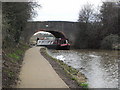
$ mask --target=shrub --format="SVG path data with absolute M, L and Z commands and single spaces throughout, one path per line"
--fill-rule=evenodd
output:
M 113 49 L 113 44 L 119 44 L 120 42 L 120 37 L 118 35 L 114 35 L 112 34 L 108 36 L 107 36 L 102 40 L 101 44 L 101 48 L 104 49 Z

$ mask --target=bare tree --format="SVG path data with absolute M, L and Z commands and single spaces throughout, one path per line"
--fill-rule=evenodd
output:
M 117 9 L 119 9 L 117 3 L 115 2 L 103 2 L 103 5 L 101 7 L 101 11 L 100 9 L 101 15 L 101 19 L 103 26 L 104 31 L 102 32 L 106 35 L 115 34 L 118 34 L 119 30 L 118 29 L 118 17 L 119 13 L 118 15 L 119 10 Z
M 85 4 L 79 13 L 79 17 L 78 21 L 81 22 L 87 23 L 92 20 L 93 14 L 93 8 L 91 4 L 86 4 L 86 6 Z

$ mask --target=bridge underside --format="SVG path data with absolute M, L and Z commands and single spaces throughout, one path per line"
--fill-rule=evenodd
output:
M 46 30 L 43 29 L 43 30 L 36 31 L 38 32 L 42 31 L 51 33 L 53 35 L 57 38 L 61 38 L 66 39 L 65 35 L 64 34 L 64 33 L 58 31 Z

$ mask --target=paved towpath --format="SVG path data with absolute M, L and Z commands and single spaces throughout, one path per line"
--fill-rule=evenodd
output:
M 65 83 L 58 75 L 47 60 L 40 54 L 40 48 L 42 47 L 33 47 L 26 51 L 24 58 L 23 65 L 20 73 L 20 77 L 21 81 L 20 82 L 17 86 L 17 88 L 68 88 L 68 87 Z

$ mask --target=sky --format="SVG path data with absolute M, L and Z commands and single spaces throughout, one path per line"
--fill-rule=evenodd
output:
M 103 0 L 38 0 L 38 4 L 39 4 L 43 7 L 39 8 L 35 8 L 36 11 L 38 15 L 36 16 L 37 17 L 32 19 L 35 21 L 71 21 L 76 22 L 78 19 L 80 9 L 86 4 L 89 3 L 95 6 L 93 7 L 96 8 L 101 5 L 101 4 Z

